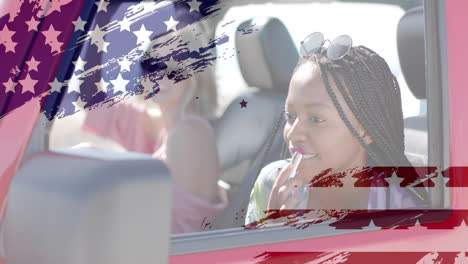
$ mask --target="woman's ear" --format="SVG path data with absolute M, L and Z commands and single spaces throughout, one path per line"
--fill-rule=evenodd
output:
M 365 130 L 361 130 L 359 133 L 359 135 L 362 139 L 366 145 L 368 145 L 372 143 L 372 139 Z

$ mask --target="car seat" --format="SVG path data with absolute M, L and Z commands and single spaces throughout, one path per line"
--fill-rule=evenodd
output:
M 215 124 L 216 133 L 220 164 L 224 172 L 221 178 L 232 186 L 242 183 L 248 169 L 262 148 L 271 132 L 277 119 L 282 112 L 291 76 L 299 57 L 297 50 L 285 26 L 279 19 L 270 17 L 258 17 L 243 22 L 238 28 L 236 35 L 236 46 L 238 53 L 238 59 L 241 72 L 248 86 L 247 91 L 240 94 L 231 102 Z M 247 103 L 247 107 L 243 108 L 239 104 L 244 99 Z
M 242 75 L 248 85 L 248 90 L 235 98 L 230 104 L 215 125 L 220 164 L 223 171 L 221 179 L 231 184 L 230 204 L 223 214 L 218 217 L 214 224 L 214 228 L 225 228 L 243 225 L 244 210 L 253 184 L 262 167 L 272 161 L 279 159 L 280 155 L 286 149 L 282 147 L 282 128 L 284 124 L 279 118 L 282 114 L 291 76 L 299 58 L 296 47 L 287 29 L 279 19 L 271 17 L 258 17 L 246 21 L 239 26 L 236 35 L 236 45 L 238 52 L 238 59 Z M 241 108 L 239 104 L 243 100 L 248 102 L 247 108 Z M 271 140 L 275 136 L 273 145 L 269 147 L 265 144 Z M 275 128 L 280 131 L 273 136 Z
M 422 105 L 425 106 L 426 92 L 425 66 L 424 29 L 424 17 L 423 6 L 409 9 L 400 20 L 397 30 L 397 43 L 398 51 L 402 72 L 406 82 L 413 95 L 422 101 Z M 425 166 L 428 162 L 428 151 L 427 116 L 425 111 L 421 111 L 420 115 L 405 118 L 404 122 L 405 142 L 405 153 L 410 161 L 415 166 Z

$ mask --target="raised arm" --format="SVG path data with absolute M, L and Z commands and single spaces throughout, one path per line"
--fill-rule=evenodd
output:
M 130 102 L 124 101 L 109 107 L 103 106 L 89 111 L 86 117 L 81 129 L 86 132 L 101 137 L 112 140 L 118 143 L 128 150 L 131 151 L 147 153 L 152 153 L 154 150 L 156 136 L 151 127 L 151 123 L 152 121 L 146 111 L 144 105 L 140 105 Z
M 214 132 L 210 124 L 205 120 L 198 117 L 189 116 L 180 123 L 169 136 L 167 147 L 167 162 L 171 172 L 174 182 L 179 186 L 197 196 L 207 201 L 216 202 L 218 198 L 218 187 L 217 182 L 219 178 L 220 171 Z

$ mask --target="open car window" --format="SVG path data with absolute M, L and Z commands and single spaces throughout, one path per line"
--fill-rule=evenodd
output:
M 240 231 L 254 233 L 259 225 L 247 231 L 244 227 L 248 203 L 253 185 L 246 184 L 252 174 L 258 174 L 262 168 L 275 160 L 264 161 L 262 157 L 270 140 L 276 140 L 270 135 L 282 133 L 284 123 L 275 123 L 284 106 L 289 80 L 276 81 L 275 76 L 270 76 L 272 65 L 281 65 L 282 61 L 266 60 L 266 64 L 259 63 L 254 55 L 261 53 L 263 48 L 282 40 L 273 38 L 260 44 L 249 61 L 249 45 L 239 48 L 239 43 L 256 34 L 247 28 L 238 28 L 243 22 L 261 17 L 276 18 L 284 24 L 293 44 L 295 50 L 287 49 L 291 54 L 295 52 L 297 61 L 301 41 L 311 32 L 322 32 L 326 38 L 331 40 L 345 33 L 353 38 L 353 46 L 364 45 L 374 50 L 385 59 L 399 83 L 405 128 L 405 154 L 413 165 L 418 167 L 437 166 L 438 162 L 431 163 L 429 156 L 428 139 L 430 132 L 427 123 L 428 104 L 425 97 L 415 96 L 403 71 L 397 40 L 399 23 L 408 11 L 396 5 L 361 2 L 327 2 L 317 1 L 289 3 L 245 3 L 232 5 L 214 1 L 209 5 L 192 6 L 185 3 L 180 4 L 182 10 L 190 15 L 183 23 L 174 19 L 176 13 L 163 13 L 164 5 L 140 4 L 125 1 L 99 7 L 93 20 L 82 25 L 90 30 L 88 36 L 82 36 L 81 50 L 74 61 L 74 70 L 67 80 L 68 93 L 62 98 L 50 137 L 51 149 L 79 147 L 98 147 L 120 152 L 131 151 L 153 155 L 155 150 L 147 148 L 145 143 L 134 149 L 127 144 L 117 134 L 138 127 L 133 123 L 122 122 L 125 115 L 115 115 L 116 124 L 101 127 L 100 134 L 82 129 L 87 119 L 107 109 L 115 109 L 127 102 L 135 103 L 148 102 L 159 94 L 150 83 L 164 77 L 157 74 L 149 78 L 152 72 L 160 73 L 159 62 L 163 62 L 167 68 L 170 63 L 180 64 L 187 56 L 193 59 L 186 67 L 191 73 L 171 69 L 175 73 L 169 78 L 196 79 L 204 90 L 189 96 L 192 101 L 202 100 L 211 107 L 206 118 L 214 130 L 213 138 L 217 143 L 221 186 L 226 191 L 227 207 L 212 221 L 200 220 L 201 233 L 174 235 L 174 242 L 222 235 Z M 440 205 L 447 193 L 442 187 L 420 187 L 429 193 L 431 206 Z M 166 33 L 174 29 L 191 31 L 183 38 L 163 38 Z M 145 110 L 140 110 L 150 117 L 159 115 L 153 103 L 143 103 Z M 152 135 L 156 141 L 159 137 L 150 130 L 134 136 L 139 137 Z M 298 229 L 290 226 L 280 232 L 299 233 Z M 204 39 L 200 45 L 185 47 L 186 42 L 195 42 Z M 322 229 L 321 235 L 331 235 L 336 234 Z M 224 219 L 242 219 L 228 224 Z M 279 148 L 286 155 L 279 155 L 283 160 L 291 157 Z M 272 229 L 284 228 L 283 224 L 276 224 Z M 244 204 L 236 208 L 230 208 L 234 204 Z M 367 214 L 367 208 L 361 208 L 363 214 Z M 262 224 L 262 231 L 269 226 Z M 157 54 L 166 44 L 167 48 Z M 192 18 L 195 13 L 202 16 Z M 256 29 L 254 22 L 250 29 Z M 154 49 L 147 52 L 152 44 Z M 269 79 L 265 84 L 262 80 Z
M 259 28 L 254 26 L 262 21 L 262 17 L 275 17 L 283 22 L 290 34 L 297 50 L 300 50 L 300 42 L 310 33 L 319 31 L 323 33 L 326 39 L 332 40 L 339 35 L 346 34 L 352 36 L 354 45 L 365 45 L 374 50 L 384 58 L 398 81 L 401 92 L 401 100 L 404 122 L 405 146 L 405 155 L 418 172 L 424 178 L 421 182 L 431 179 L 431 186 L 419 187 L 428 191 L 429 207 L 412 207 L 413 210 L 403 210 L 410 208 L 402 206 L 401 211 L 383 212 L 369 212 L 364 207 L 360 215 L 367 219 L 353 218 L 341 218 L 342 222 L 328 223 L 320 226 L 321 221 L 306 221 L 300 217 L 308 212 L 290 212 L 289 218 L 285 217 L 281 223 L 264 224 L 278 216 L 266 217 L 262 221 L 249 225 L 249 220 L 245 221 L 246 227 L 238 224 L 227 231 L 215 231 L 189 236 L 184 240 L 183 236 L 175 236 L 175 253 L 190 252 L 191 243 L 199 239 L 207 243 L 211 238 L 216 243 L 236 232 L 235 227 L 247 228 L 245 238 L 243 245 L 260 243 L 256 237 L 270 228 L 271 236 L 281 241 L 286 235 L 290 240 L 314 236 L 336 235 L 342 232 L 336 229 L 365 230 L 367 226 L 370 230 L 382 228 L 402 228 L 422 222 L 430 223 L 440 221 L 448 216 L 443 213 L 437 216 L 418 219 L 422 209 L 437 209 L 448 208 L 447 198 L 449 193 L 444 183 L 448 180 L 444 171 L 444 161 L 435 157 L 430 158 L 429 139 L 439 137 L 441 132 L 437 129 L 430 129 L 430 122 L 441 122 L 441 120 L 427 120 L 428 108 L 433 107 L 432 111 L 444 111 L 442 105 L 427 103 L 445 92 L 441 90 L 426 93 L 426 83 L 424 79 L 424 62 L 426 61 L 423 42 L 425 32 L 424 15 L 422 8 L 423 2 L 413 2 L 411 7 L 382 4 L 337 2 L 325 3 L 311 1 L 310 3 L 253 3 L 231 7 L 219 24 L 216 32 L 237 39 L 225 46 L 217 48 L 218 54 L 223 55 L 217 62 L 216 73 L 219 100 L 229 114 L 230 106 L 228 102 L 238 102 L 252 90 L 261 90 L 263 87 L 249 76 L 242 67 L 252 69 L 263 66 L 254 57 L 249 61 L 242 57 L 243 50 L 238 49 L 244 32 L 246 36 Z M 241 168 L 230 168 L 233 172 L 227 171 L 224 177 L 234 186 L 242 189 L 242 182 L 236 178 Z M 247 207 L 238 207 L 236 211 L 231 211 L 230 217 L 248 218 Z M 414 40 L 419 43 L 419 55 L 411 56 L 412 49 L 408 43 Z M 432 151 L 442 151 L 445 145 L 440 142 Z M 251 28 L 241 28 L 246 20 L 251 20 Z M 414 64 L 408 63 L 409 58 L 417 60 Z M 417 30 L 418 34 L 411 35 L 412 30 Z M 251 195 L 250 189 L 242 195 Z M 412 20 L 413 27 L 407 22 Z M 369 223 L 369 217 L 375 221 Z M 231 49 L 237 51 L 233 55 Z M 337 213 L 335 220 L 340 218 Z M 249 62 L 254 66 L 248 67 Z
M 458 68 L 463 67 L 463 50 L 457 29 L 459 22 L 467 22 L 460 10 L 467 5 L 446 1 L 399 0 L 351 1 L 216 1 L 91 1 L 64 3 L 42 3 L 43 8 L 25 1 L 6 6 L 13 7 L 2 21 L 6 33 L 5 55 L 14 57 L 19 66 L 5 75 L 2 114 L 10 113 L 0 120 L 5 150 L 3 178 L 3 195 L 9 192 L 1 227 L 0 255 L 8 263 L 61 263 L 86 260 L 107 263 L 129 262 L 164 263 L 169 256 L 173 262 L 214 259 L 221 263 L 229 256 L 247 261 L 268 260 L 276 256 L 264 251 L 323 251 L 387 251 L 390 244 L 396 250 L 424 249 L 427 245 L 424 239 L 433 238 L 435 244 L 445 245 L 447 237 L 463 240 L 465 220 L 462 188 L 465 160 L 464 152 L 463 79 Z M 322 148 L 341 128 L 326 130 L 332 119 L 326 109 L 335 109 L 345 126 L 366 144 L 380 141 L 380 135 L 353 129 L 353 120 L 346 122 L 347 109 L 338 107 L 339 97 L 357 86 L 347 84 L 333 98 L 335 76 L 331 86 L 308 79 L 305 86 L 299 76 L 320 76 L 307 61 L 296 68 L 302 39 L 314 30 L 332 40 L 342 33 L 352 37 L 354 45 L 367 45 L 384 58 L 399 83 L 403 118 L 395 123 L 380 123 L 382 135 L 403 125 L 404 149 L 396 143 L 411 166 L 373 166 L 391 174 L 376 181 L 358 177 L 356 182 L 377 188 L 376 195 L 347 196 L 349 202 L 361 201 L 358 207 L 334 206 L 346 190 L 340 185 L 340 174 L 322 175 L 332 186 L 319 182 L 299 194 L 309 198 L 321 191 L 314 199 L 303 199 L 308 209 L 272 200 L 271 196 L 280 194 L 281 184 L 274 186 L 284 167 L 302 152 L 302 159 L 316 160 L 326 152 L 328 161 L 336 163 L 345 151 L 351 158 L 363 152 L 346 150 L 352 143 L 340 141 L 332 148 Z M 174 99 L 170 94 L 184 98 L 183 105 L 198 113 L 187 118 L 177 133 L 169 134 L 167 123 L 160 127 L 164 103 Z M 424 206 L 406 203 L 400 194 L 407 191 L 409 186 L 426 194 Z M 298 99 L 315 99 L 313 107 L 322 107 L 310 116 L 299 108 Z M 348 100 L 349 105 L 366 98 L 379 84 Z M 415 167 L 408 178 L 392 169 Z M 371 68 L 365 54 L 354 64 Z M 33 38 L 31 44 L 19 43 L 26 32 Z M 322 210 L 326 217 L 309 214 L 313 210 Z M 397 105 L 390 92 L 385 99 Z M 206 192 L 208 185 L 219 192 Z M 334 43 L 325 42 L 325 48 L 330 49 Z M 394 144 L 387 144 L 385 149 L 392 150 Z M 349 59 L 348 53 L 337 61 Z M 375 115 L 370 111 L 358 115 Z M 34 31 L 34 20 L 40 24 Z M 252 202 L 257 206 L 251 214 Z M 182 159 L 174 163 L 174 156 Z
M 401 7 L 388 4 L 354 3 L 339 2 L 323 3 L 311 1 L 299 3 L 271 3 L 265 4 L 253 3 L 230 8 L 218 26 L 217 30 L 218 34 L 226 33 L 231 38 L 235 38 L 236 29 L 243 21 L 256 17 L 269 16 L 279 18 L 286 26 L 298 50 L 300 42 L 310 33 L 318 31 L 323 33 L 327 38 L 331 40 L 340 35 L 346 34 L 352 36 L 354 46 L 364 44 L 371 47 L 385 58 L 394 74 L 397 78 L 402 91 L 403 109 L 404 117 L 414 116 L 425 112 L 425 104 L 415 97 L 408 88 L 401 71 L 397 50 L 397 42 L 396 38 L 398 22 L 405 12 Z M 216 71 L 220 100 L 228 101 L 238 94 L 239 89 L 245 89 L 247 86 L 240 72 L 236 52 L 233 57 L 229 56 L 225 59 L 218 60 Z M 235 42 L 232 41 L 225 46 L 219 48 L 218 53 L 222 54 L 231 48 L 235 48 Z

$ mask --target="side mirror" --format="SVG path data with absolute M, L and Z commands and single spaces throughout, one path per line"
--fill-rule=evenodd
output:
M 167 263 L 169 251 L 170 233 L 170 206 L 171 188 L 169 171 L 164 164 L 146 155 L 130 153 L 113 153 L 90 149 L 84 150 L 75 149 L 67 152 L 58 153 L 46 152 L 35 154 L 25 161 L 11 182 L 2 230 L 3 247 L 6 264 L 112 264 L 145 263 Z

